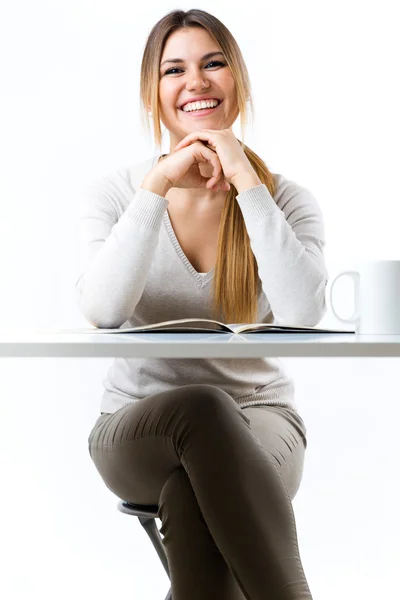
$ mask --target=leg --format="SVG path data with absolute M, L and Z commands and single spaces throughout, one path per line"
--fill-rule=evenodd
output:
M 182 463 L 189 477 L 204 519 L 215 542 L 228 565 L 245 597 L 249 600 L 311 600 L 311 595 L 300 560 L 295 521 L 291 500 L 276 459 L 266 439 L 266 450 L 252 432 L 249 420 L 231 397 L 222 390 L 213 387 L 207 392 L 203 387 L 206 396 L 191 404 L 191 416 L 182 435 L 177 436 L 178 447 Z
M 250 428 L 266 452 L 270 453 L 276 464 L 286 487 L 291 501 L 295 498 L 302 479 L 304 466 L 305 452 L 307 445 L 307 430 L 303 421 L 298 413 L 292 409 L 275 406 L 253 406 L 242 409 L 244 413 L 250 421 Z
M 213 590 L 230 589 L 223 574 L 224 583 L 208 578 L 207 588 L 191 586 L 191 576 L 197 570 L 195 563 L 188 574 L 173 562 L 179 560 L 179 552 L 172 552 L 172 546 L 181 544 L 180 538 L 172 534 L 179 526 L 178 516 L 173 526 L 168 516 L 172 500 L 167 504 L 168 493 L 160 494 L 173 471 L 183 466 L 188 477 L 203 518 L 214 541 L 247 600 L 264 600 L 267 596 L 274 600 L 310 600 L 311 596 L 303 572 L 299 555 L 294 517 L 289 495 L 273 454 L 265 450 L 251 429 L 249 419 L 228 394 L 213 386 L 189 385 L 172 391 L 153 395 L 126 407 L 96 424 L 89 439 L 91 455 L 108 488 L 121 498 L 144 504 L 161 502 L 160 511 L 163 515 L 163 527 L 176 586 L 185 590 L 181 596 L 175 595 L 174 600 L 209 598 L 213 600 Z M 214 578 L 224 571 L 216 570 L 214 564 L 208 568 Z M 194 518 L 196 540 L 203 530 Z M 207 565 L 206 556 L 215 556 L 215 550 L 203 554 L 203 564 Z M 196 545 L 198 551 L 209 546 L 210 538 L 205 543 Z
M 181 467 L 173 472 L 167 480 L 162 490 L 159 502 L 160 507 L 159 515 L 163 523 L 160 531 L 164 536 L 163 543 L 166 549 L 170 568 L 172 596 L 174 600 L 205 600 L 246 600 L 215 543 L 202 516 L 198 503 L 185 469 Z
M 105 484 L 119 498 L 139 504 L 158 504 L 162 526 L 160 531 L 164 537 L 163 541 L 167 554 L 171 579 L 172 596 L 174 600 L 245 600 L 243 595 L 211 535 L 202 515 L 188 477 L 175 449 L 172 434 L 191 415 L 183 409 L 196 395 L 195 386 L 185 386 L 174 391 L 153 395 L 132 404 L 112 414 L 104 414 L 98 418 L 89 436 L 89 451 L 93 461 Z

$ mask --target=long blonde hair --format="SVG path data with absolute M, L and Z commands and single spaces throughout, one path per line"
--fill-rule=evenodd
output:
M 217 252 L 212 291 L 212 304 L 213 318 L 226 323 L 255 323 L 257 318 L 259 277 L 257 263 L 250 245 L 250 241 L 240 207 L 236 201 L 237 189 L 231 184 L 231 189 L 227 194 L 220 221 Z M 193 9 L 186 12 L 182 10 L 171 11 L 155 24 L 150 33 L 146 42 L 141 66 L 140 89 L 140 97 L 142 109 L 142 121 L 150 132 L 147 108 L 151 107 L 153 118 L 154 136 L 157 147 L 161 149 L 162 138 L 159 107 L 159 67 L 163 51 L 168 38 L 174 32 L 181 28 L 203 27 L 221 48 L 236 83 L 242 138 L 248 114 L 246 104 L 248 98 L 253 114 L 254 110 L 250 91 L 251 87 L 247 68 L 240 49 L 230 31 L 216 17 L 202 10 Z M 273 176 L 261 158 L 242 142 L 238 140 L 253 168 L 261 181 L 273 197 L 275 192 L 275 185 Z

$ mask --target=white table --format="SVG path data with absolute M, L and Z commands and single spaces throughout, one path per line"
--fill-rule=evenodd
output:
M 29 331 L 0 332 L 0 358 L 49 357 L 119 357 L 196 358 L 245 358 L 268 357 L 400 357 L 400 335 L 381 335 L 285 333 L 281 334 L 262 333 L 252 334 L 208 333 L 203 334 L 179 333 L 106 334 L 74 333 L 40 333 Z

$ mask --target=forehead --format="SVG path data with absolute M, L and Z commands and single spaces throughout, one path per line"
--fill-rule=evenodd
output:
M 179 52 L 183 54 L 184 52 L 189 55 L 203 54 L 208 48 L 211 50 L 216 49 L 220 50 L 219 46 L 213 39 L 207 31 L 202 28 L 191 28 L 187 29 L 183 29 L 173 32 L 169 37 L 165 45 L 164 50 L 162 55 L 162 59 L 172 57 L 178 57 L 180 56 Z

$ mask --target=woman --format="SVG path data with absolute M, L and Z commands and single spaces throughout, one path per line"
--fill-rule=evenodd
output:
M 250 87 L 246 66 L 233 36 L 217 18 L 202 10 L 172 11 L 161 19 L 151 31 L 144 52 L 141 73 L 141 97 L 143 109 L 152 111 L 156 143 L 161 147 L 160 118 L 170 135 L 169 152 L 104 178 L 91 189 L 82 219 L 82 271 L 76 285 L 78 305 L 87 319 L 97 327 L 129 327 L 186 317 L 212 318 L 229 323 L 280 322 L 316 326 L 325 312 L 325 287 L 328 277 L 323 257 L 324 227 L 320 208 L 308 190 L 268 170 L 264 162 L 231 132 L 239 113 L 243 127 Z M 294 404 L 294 385 L 278 359 L 167 359 L 116 359 L 107 376 L 100 414 L 89 436 L 89 453 L 106 486 L 119 498 L 138 504 L 158 504 L 170 570 L 173 600 L 267 600 L 309 600 L 311 595 L 301 563 L 292 503 L 302 479 L 307 430 Z M 197 100 L 210 99 L 209 104 L 196 104 Z

